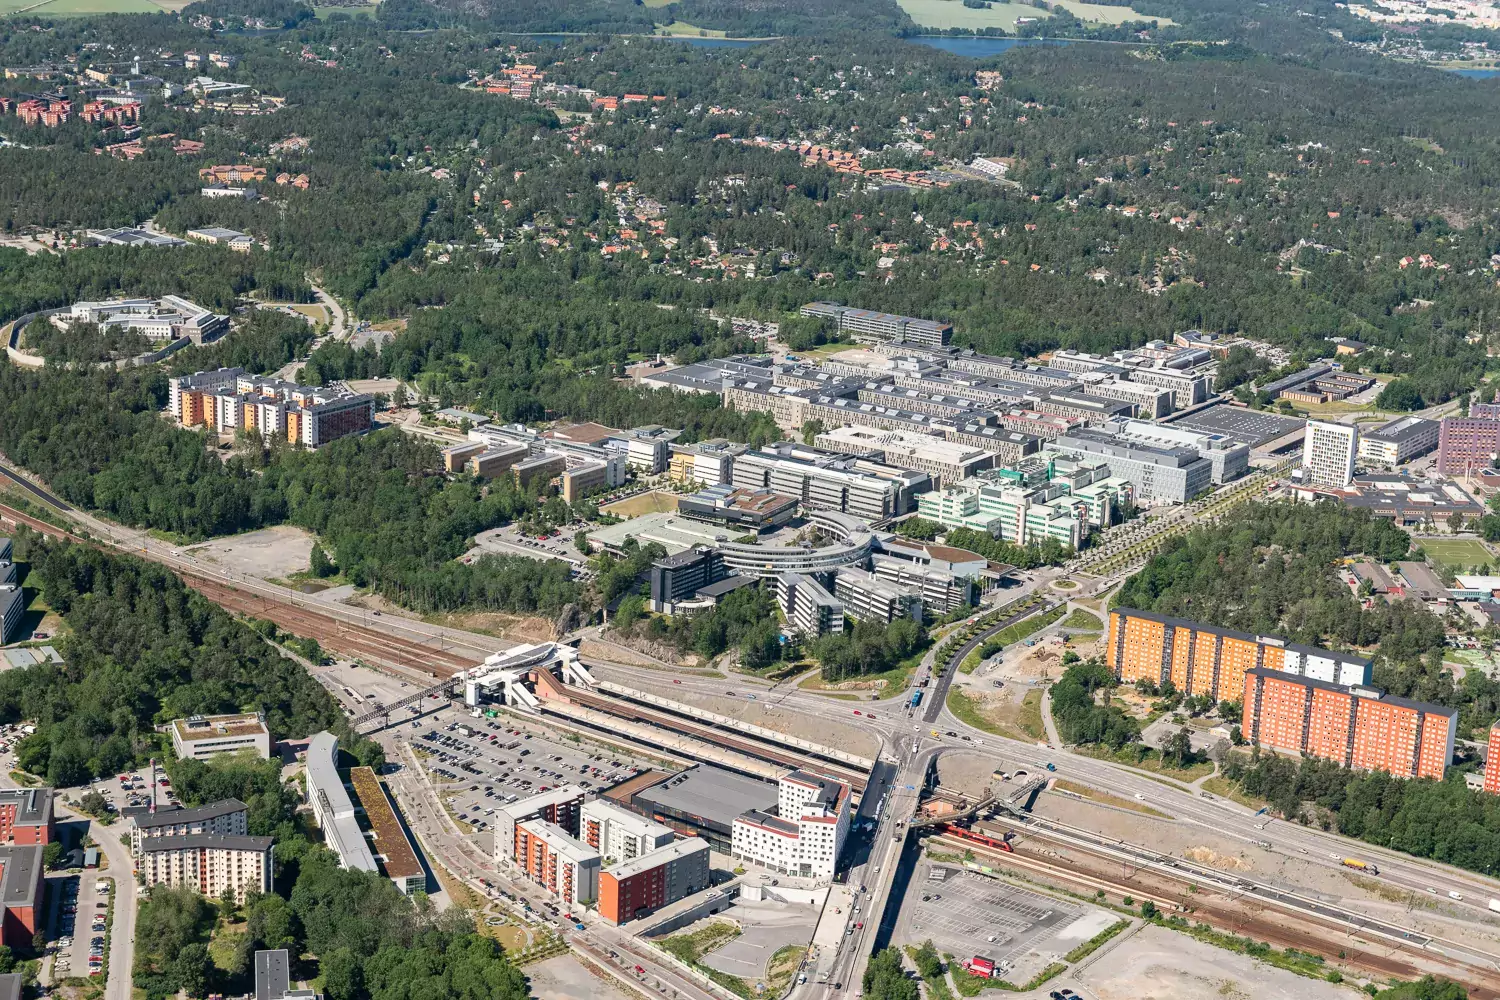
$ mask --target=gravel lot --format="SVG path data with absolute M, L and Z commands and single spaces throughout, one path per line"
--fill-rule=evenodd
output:
M 309 568 L 313 536 L 302 529 L 288 526 L 279 526 L 193 545 L 180 550 L 213 567 L 260 578 L 284 578 Z
M 529 978 L 532 995 L 553 1000 L 627 1000 L 627 995 L 610 981 L 599 978 L 588 971 L 572 955 L 563 955 L 527 966 L 525 970 Z

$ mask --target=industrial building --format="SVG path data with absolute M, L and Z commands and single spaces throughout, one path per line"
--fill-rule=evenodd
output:
M 1374 430 L 1362 433 L 1359 438 L 1358 457 L 1361 462 L 1393 468 L 1439 447 L 1440 422 L 1413 416 L 1407 416 L 1389 422 Z
M 1258 667 L 1245 671 L 1243 731 L 1253 745 L 1330 760 L 1356 770 L 1384 772 L 1400 778 L 1420 777 L 1442 780 L 1453 755 L 1458 719 L 1457 710 L 1395 697 L 1367 684 L 1346 685 L 1272 668 Z
M 1245 694 L 1245 672 L 1263 667 L 1290 676 L 1301 676 L 1343 686 L 1369 686 L 1371 661 L 1365 658 L 1293 643 L 1274 636 L 1258 636 L 1148 611 L 1118 607 L 1110 610 L 1105 662 L 1123 683 L 1145 679 L 1159 686 L 1169 681 L 1186 695 L 1208 695 L 1216 701 L 1241 702 Z
M 753 810 L 736 817 L 733 824 L 731 854 L 734 859 L 768 868 L 786 874 L 809 878 L 825 883 L 831 881 L 850 826 L 850 789 L 847 784 L 799 770 L 782 777 L 778 783 L 778 798 L 775 812 Z
M 179 758 L 207 759 L 226 754 L 247 753 L 263 759 L 269 759 L 271 746 L 270 733 L 263 714 L 256 712 L 213 716 L 196 715 L 172 721 L 169 726 L 174 751 Z

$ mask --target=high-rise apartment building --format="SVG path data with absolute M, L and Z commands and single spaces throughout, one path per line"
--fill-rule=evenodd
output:
M 850 790 L 848 785 L 803 771 L 794 771 L 780 779 L 776 814 L 753 809 L 733 820 L 731 854 L 735 859 L 761 865 L 786 874 L 813 878 L 823 882 L 831 881 L 850 825 Z
M 1322 486 L 1345 487 L 1349 485 L 1354 475 L 1355 462 L 1359 447 L 1359 432 L 1356 426 L 1330 422 L 1309 420 L 1306 428 L 1302 459 L 1304 474 L 1311 483 Z
M 580 839 L 606 857 L 618 861 L 630 860 L 650 853 L 671 844 L 675 837 L 674 832 L 669 828 L 605 799 L 595 799 L 582 806 L 580 822 Z
M 1468 417 L 1456 416 L 1442 418 L 1440 426 L 1438 467 L 1440 472 L 1449 475 L 1465 475 L 1495 466 L 1500 452 L 1500 404 L 1472 404 Z
M 1496 722 L 1489 729 L 1487 753 L 1483 775 L 1483 790 L 1490 794 L 1500 794 L 1500 722 Z
M 693 837 L 677 841 L 631 860 L 617 863 L 599 873 L 598 912 L 607 922 L 617 925 L 645 916 L 653 911 L 708 887 L 711 883 L 708 842 L 700 838 Z

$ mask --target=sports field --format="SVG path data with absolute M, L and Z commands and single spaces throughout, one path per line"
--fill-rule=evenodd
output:
M 1483 543 L 1476 539 L 1430 538 L 1413 539 L 1414 544 L 1421 547 L 1430 559 L 1445 566 L 1459 570 L 1469 567 L 1496 563 L 1496 556 L 1487 549 Z

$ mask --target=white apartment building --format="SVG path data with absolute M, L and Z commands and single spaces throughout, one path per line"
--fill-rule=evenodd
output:
M 221 897 L 227 889 L 232 890 L 238 902 L 243 903 L 247 892 L 252 889 L 265 894 L 271 891 L 273 844 L 271 837 L 228 836 L 205 834 L 192 834 L 183 836 L 147 838 L 136 865 L 146 887 L 159 884 L 192 889 L 213 900 Z
M 785 776 L 779 781 L 777 814 L 753 810 L 736 817 L 732 825 L 731 855 L 737 860 L 760 865 L 785 874 L 814 879 L 821 883 L 831 882 L 837 867 L 837 862 L 850 826 L 850 789 L 847 784 L 799 770 Z
M 132 853 L 139 858 L 145 843 L 155 838 L 206 834 L 224 836 L 247 836 L 248 806 L 237 799 L 227 799 L 205 805 L 191 808 L 161 809 L 133 817 L 130 830 Z
M 619 862 L 643 856 L 672 843 L 675 837 L 673 830 L 605 799 L 595 799 L 585 804 L 581 809 L 580 839 L 605 857 Z
M 1302 459 L 1304 477 L 1315 486 L 1346 487 L 1352 481 L 1359 444 L 1359 432 L 1356 426 L 1330 422 L 1309 420 L 1306 427 Z
M 923 621 L 923 609 L 921 597 L 907 589 L 864 570 L 850 568 L 839 571 L 835 577 L 834 594 L 848 616 L 858 620 L 876 620 L 888 623 L 899 617 L 909 617 L 919 623 Z
M 844 628 L 844 610 L 842 604 L 829 593 L 813 576 L 790 572 L 776 575 L 775 582 L 777 602 L 792 629 L 804 635 L 817 637 L 829 632 L 842 632 Z

